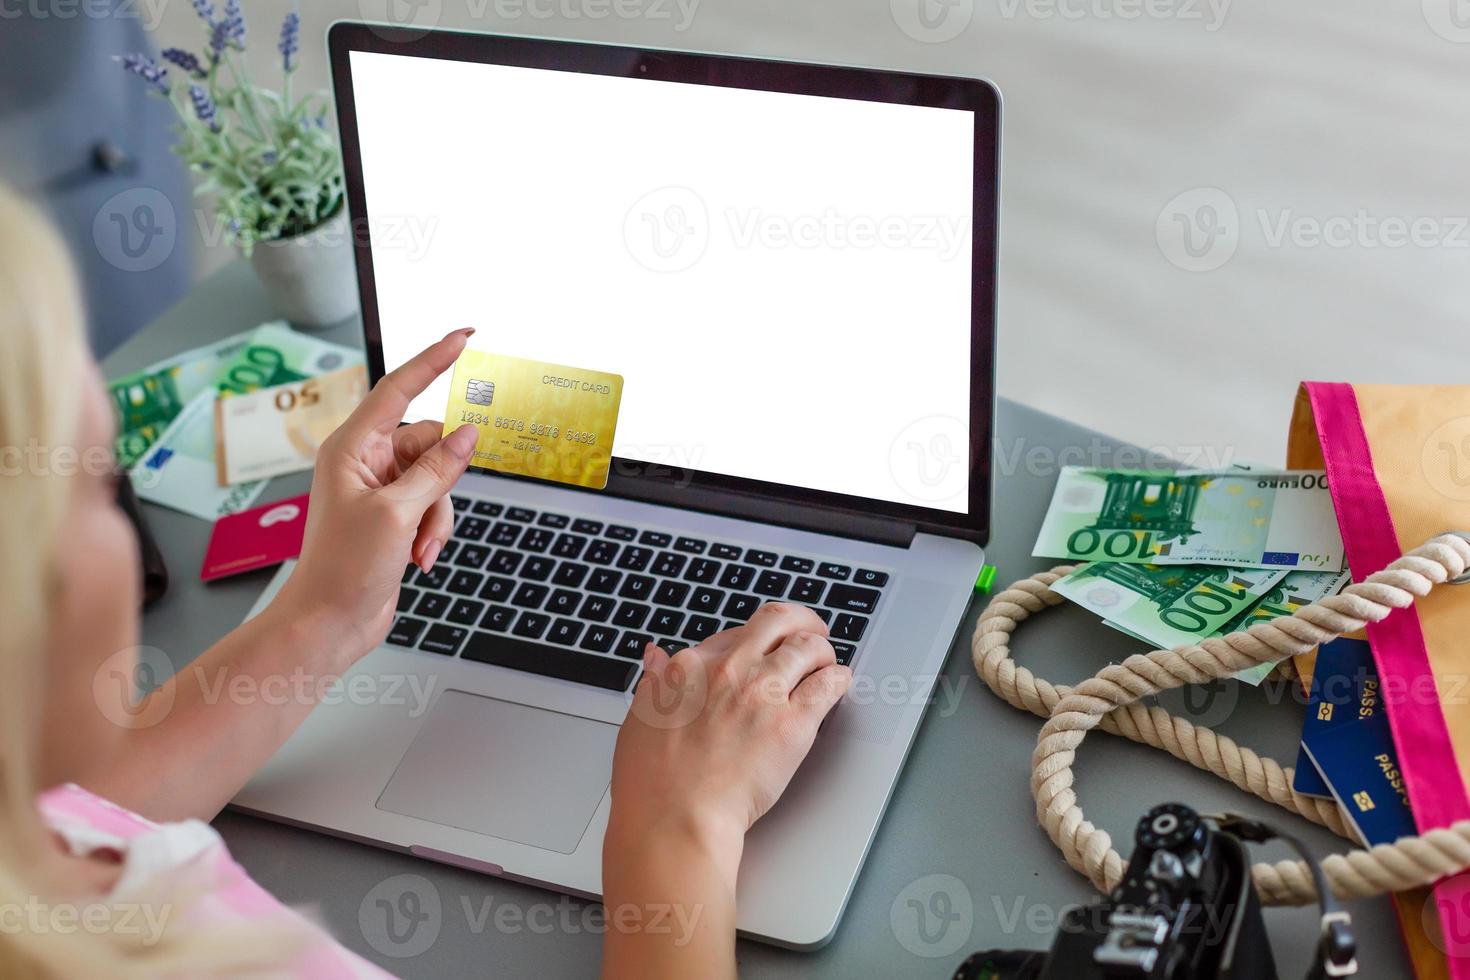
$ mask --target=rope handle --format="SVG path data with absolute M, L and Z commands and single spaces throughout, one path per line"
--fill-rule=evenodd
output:
M 993 598 L 980 617 L 972 641 L 972 660 L 982 680 L 1004 701 L 1045 719 L 1033 755 L 1031 784 L 1038 820 L 1069 864 L 1105 894 L 1118 884 L 1127 865 L 1106 832 L 1086 820 L 1073 789 L 1075 753 L 1088 732 L 1095 728 L 1155 747 L 1346 838 L 1350 836 L 1345 815 L 1336 802 L 1303 795 L 1291 788 L 1293 771 L 1215 732 L 1138 701 L 1165 690 L 1224 677 L 1261 663 L 1280 661 L 1382 620 L 1442 584 L 1465 580 L 1470 566 L 1470 539 L 1456 532 L 1438 535 L 1365 580 L 1284 617 L 1254 625 L 1247 631 L 1205 639 L 1198 644 L 1132 656 L 1074 687 L 1051 684 L 1015 662 L 1010 655 L 1010 636 L 1026 618 L 1065 601 L 1049 587 L 1075 568 L 1064 565 L 1017 582 Z M 1470 867 L 1470 819 L 1395 842 L 1327 857 L 1321 864 L 1333 893 L 1342 898 L 1365 897 L 1424 886 Z M 1300 905 L 1317 901 L 1317 892 L 1305 862 L 1256 863 L 1252 877 L 1265 904 Z

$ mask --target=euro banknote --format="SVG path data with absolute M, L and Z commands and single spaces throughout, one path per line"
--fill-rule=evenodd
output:
M 1165 566 L 1096 562 L 1081 567 L 1052 585 L 1052 590 L 1095 613 L 1114 626 L 1163 650 L 1196 643 L 1248 611 L 1287 575 L 1286 570 L 1195 566 Z
M 1257 624 L 1293 614 L 1298 610 L 1319 600 L 1339 593 L 1350 582 L 1351 572 L 1323 572 L 1294 571 L 1289 573 L 1251 608 L 1219 629 L 1219 635 L 1247 630 Z M 1275 662 L 1262 664 L 1237 673 L 1236 677 L 1257 686 L 1275 667 Z
M 1344 563 L 1343 547 L 1325 475 L 1316 471 L 1141 471 L 1067 467 L 1062 470 L 1033 553 L 1037 556 L 1132 564 L 1175 565 L 1208 565 L 1340 572 Z
M 108 391 L 113 402 L 118 424 L 115 453 L 119 466 L 130 470 L 190 401 L 201 392 L 214 387 L 221 375 L 224 364 L 247 345 L 254 331 L 249 331 L 203 346 L 186 351 L 144 369 L 109 382 Z
M 108 383 L 119 426 L 114 452 L 121 468 L 132 470 L 178 415 L 200 393 L 210 388 L 233 396 L 363 362 L 362 352 L 293 331 L 285 322 L 274 322 L 180 353 Z
M 1225 624 L 1217 628 L 1212 635 L 1220 636 L 1246 630 L 1256 624 L 1292 614 L 1302 607 L 1339 592 L 1350 580 L 1350 572 L 1316 572 L 1294 571 L 1288 573 L 1254 604 Z M 1262 664 L 1234 673 L 1235 678 L 1257 686 L 1270 674 L 1276 663 Z M 1105 620 L 1105 625 L 1152 645 L 1152 641 L 1112 621 Z
M 263 491 L 266 481 L 256 481 L 220 488 L 216 479 L 214 412 L 217 391 L 211 388 L 197 394 L 170 423 L 129 474 L 138 498 L 212 521 L 248 508 Z
M 363 363 L 363 352 L 294 330 L 282 321 L 263 325 L 255 330 L 246 343 L 225 361 L 217 381 L 221 395 L 227 397 L 294 382 Z
M 220 487 L 312 469 L 321 443 L 344 422 L 368 391 L 366 367 L 357 365 L 303 380 L 217 400 L 215 406 L 216 477 Z

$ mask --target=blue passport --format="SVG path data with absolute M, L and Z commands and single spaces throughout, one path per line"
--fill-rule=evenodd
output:
M 1379 709 L 1370 716 L 1311 734 L 1304 740 L 1304 747 L 1332 790 L 1362 842 L 1370 846 L 1390 842 L 1417 832 L 1391 734 L 1387 714 Z
M 1315 664 L 1308 708 L 1303 725 L 1302 746 L 1299 750 L 1292 784 L 1295 791 L 1308 795 L 1329 798 L 1334 794 L 1305 747 L 1309 736 L 1380 712 L 1378 678 L 1369 643 L 1361 640 L 1340 638 L 1320 646 Z

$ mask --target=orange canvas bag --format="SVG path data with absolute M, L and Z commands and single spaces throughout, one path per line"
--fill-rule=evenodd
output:
M 1402 386 L 1305 383 L 1298 392 L 1289 435 L 1287 466 L 1293 469 L 1326 469 L 1352 577 L 1357 582 L 1438 533 L 1470 527 L 1470 386 Z M 1470 589 L 1443 588 L 1365 630 L 1383 684 L 1384 700 L 1407 793 L 1419 833 L 1470 817 Z M 1406 942 L 1420 980 L 1443 977 L 1470 980 L 1470 873 L 1461 873 L 1424 890 L 1397 895 L 1397 906 Z M 1297 661 L 1303 676 L 1310 678 L 1312 657 Z

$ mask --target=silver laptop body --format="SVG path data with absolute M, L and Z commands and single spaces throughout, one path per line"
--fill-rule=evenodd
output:
M 392 280 L 433 274 L 434 248 L 412 259 L 387 257 L 379 201 L 415 201 L 415 184 L 394 188 L 381 131 L 391 117 L 368 102 L 387 82 L 369 75 L 391 67 L 394 92 L 439 91 L 438 71 L 514 79 L 518 99 L 537 99 L 535 81 L 550 79 L 543 116 L 550 131 L 591 99 L 590 115 L 638 111 L 649 84 L 650 114 L 665 100 L 712 99 L 694 133 L 730 111 L 731 138 L 749 141 L 761 126 L 782 126 L 765 106 L 747 120 L 738 99 L 794 97 L 791 133 L 809 129 L 830 108 L 837 128 L 851 111 L 854 146 L 884 139 L 890 113 L 909 139 L 935 121 L 938 145 L 959 147 L 955 133 L 974 132 L 970 151 L 933 181 L 973 187 L 957 210 L 971 223 L 958 257 L 968 289 L 927 325 L 891 324 L 892 335 L 956 352 L 966 391 L 927 413 L 931 385 L 910 379 L 891 383 L 907 400 L 889 425 L 855 445 L 882 457 L 893 482 L 866 496 L 833 490 L 865 469 L 838 456 L 822 467 L 826 486 L 692 466 L 619 452 L 626 426 L 657 426 L 669 413 L 643 411 L 634 397 L 674 397 L 657 390 L 665 371 L 636 376 L 644 337 L 631 319 L 605 330 L 631 350 L 613 476 L 601 492 L 474 470 L 456 488 L 457 533 L 439 581 L 406 569 L 399 619 L 388 641 L 357 664 L 231 804 L 244 812 L 580 896 L 598 897 L 613 744 L 637 683 L 631 643 L 645 635 L 676 648 L 746 618 L 753 601 L 804 601 L 823 612 L 854 671 L 854 687 L 833 712 L 785 796 L 751 831 L 738 880 L 741 934 L 793 948 L 818 948 L 833 936 L 982 569 L 989 526 L 999 104 L 994 89 L 980 81 L 586 44 L 338 23 L 329 37 L 352 215 L 365 228 L 356 246 L 370 368 L 374 381 L 440 325 L 395 312 Z M 806 453 L 822 451 L 814 436 L 866 411 L 871 392 L 832 395 L 830 415 L 792 421 Z M 762 252 L 763 232 L 733 255 L 746 282 L 811 259 L 809 253 Z M 740 331 L 728 331 L 682 354 L 644 348 L 642 359 L 687 358 L 687 370 L 715 372 L 722 348 L 737 361 Z M 681 274 L 653 252 L 618 276 L 648 290 L 643 306 L 657 317 L 663 284 Z M 930 282 L 929 256 L 911 268 L 894 258 L 894 281 L 913 275 L 912 292 L 947 296 L 952 268 Z M 518 192 L 515 169 L 463 190 L 468 199 Z M 572 195 L 621 194 L 594 166 Z M 674 233 L 681 222 L 656 195 L 651 232 Z M 720 222 L 719 192 L 695 190 L 706 220 Z M 547 361 L 578 365 L 547 327 Z M 780 390 L 749 377 L 750 399 L 780 400 Z M 254 612 L 269 602 L 293 570 L 290 562 L 271 581 Z M 712 238 L 701 261 L 720 274 L 722 244 Z M 443 418 L 443 392 L 410 414 Z M 897 199 L 929 178 L 917 172 L 892 187 Z M 590 146 L 588 160 L 639 150 Z M 873 349 L 872 360 L 899 364 L 906 353 Z M 871 343 L 853 306 L 854 345 Z M 563 269 L 568 297 L 578 289 L 578 270 Z M 710 296 L 711 317 L 738 299 Z M 598 103 L 603 79 L 616 89 L 604 108 Z M 493 324 L 474 343 L 494 351 Z M 581 302 L 548 290 L 544 304 Z M 487 217 L 484 233 L 494 249 L 497 221 Z M 779 463 L 775 448 L 747 458 Z M 797 317 L 779 329 L 791 335 L 806 320 Z M 492 318 L 497 289 L 483 284 Z M 561 224 L 597 209 L 581 204 Z M 476 123 L 495 129 L 494 111 Z M 813 375 L 826 358 L 809 355 Z M 742 460 L 738 446 L 718 458 Z M 868 253 L 853 262 L 888 261 Z

